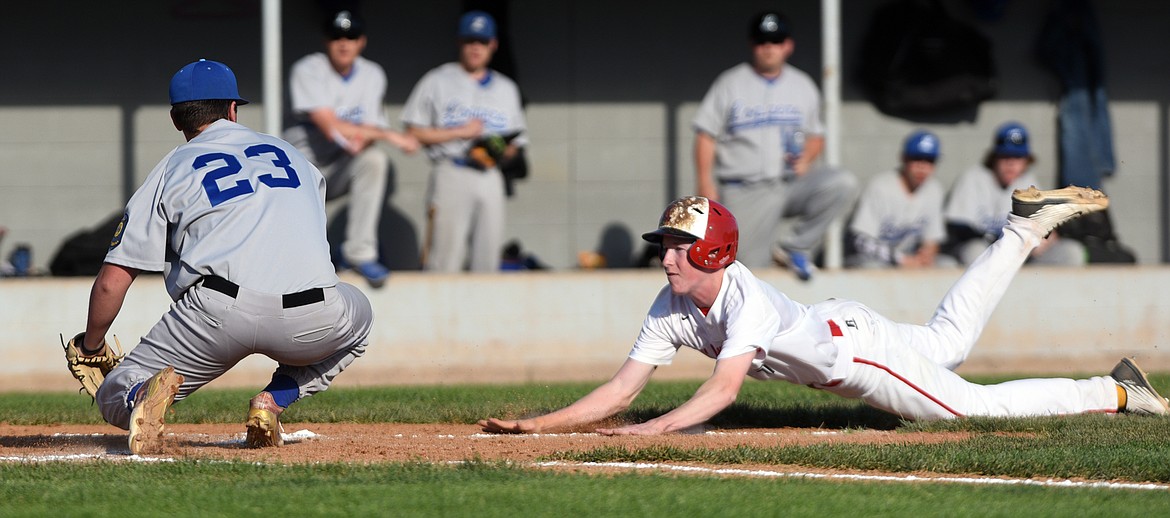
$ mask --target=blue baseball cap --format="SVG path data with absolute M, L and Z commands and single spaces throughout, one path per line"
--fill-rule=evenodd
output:
M 998 156 L 1011 157 L 1027 157 L 1031 156 L 1028 141 L 1028 134 L 1026 128 L 1022 125 L 1016 122 L 1009 122 L 1000 126 L 996 131 L 994 145 L 993 153 Z
M 480 40 L 485 41 L 496 38 L 496 23 L 493 17 L 486 12 L 475 10 L 466 13 L 461 17 L 457 34 L 460 39 Z
M 230 68 L 219 62 L 202 59 L 182 67 L 171 79 L 169 91 L 170 101 L 172 105 L 190 101 L 203 100 L 234 100 L 240 105 L 248 104 L 247 100 L 241 98 L 238 92 L 236 77 Z
M 903 149 L 903 158 L 910 160 L 921 159 L 933 161 L 937 159 L 940 153 L 940 141 L 936 135 L 928 131 L 920 130 L 911 134 L 905 139 Z

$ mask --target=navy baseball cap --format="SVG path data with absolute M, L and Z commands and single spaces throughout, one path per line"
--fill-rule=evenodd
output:
M 171 79 L 169 93 L 171 105 L 198 100 L 234 100 L 240 105 L 248 104 L 247 100 L 241 98 L 238 92 L 236 77 L 230 68 L 219 62 L 202 59 L 182 67 Z
M 997 129 L 994 144 L 993 153 L 998 156 L 1011 157 L 1027 157 L 1031 156 L 1028 140 L 1028 134 L 1026 128 L 1022 125 L 1016 122 L 1009 122 L 1002 125 Z
M 461 39 L 487 41 L 496 38 L 496 23 L 493 17 L 485 12 L 476 10 L 465 13 L 460 19 L 457 36 Z
M 781 13 L 773 11 L 760 13 L 753 17 L 749 29 L 749 39 L 756 44 L 768 42 L 773 43 L 781 43 L 787 40 L 790 36 L 790 26 L 787 17 Z
M 357 14 L 348 10 L 342 10 L 337 12 L 326 21 L 324 29 L 326 35 L 331 39 L 345 38 L 350 39 L 357 39 L 364 35 L 364 20 Z
M 940 153 L 940 141 L 936 135 L 928 131 L 920 130 L 909 135 L 905 140 L 903 148 L 903 158 L 910 160 L 928 160 L 932 161 L 937 160 Z

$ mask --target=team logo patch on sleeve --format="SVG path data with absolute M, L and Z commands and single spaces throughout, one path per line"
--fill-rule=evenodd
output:
M 124 213 L 123 217 L 116 227 L 110 242 L 109 249 L 112 250 L 118 246 L 121 242 L 124 230 L 128 221 L 129 215 L 128 211 Z

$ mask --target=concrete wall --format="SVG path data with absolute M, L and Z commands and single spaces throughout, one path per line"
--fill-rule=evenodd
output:
M 664 283 L 661 272 L 629 270 L 605 272 L 525 273 L 502 275 L 435 275 L 418 272 L 397 273 L 382 290 L 365 290 L 374 307 L 375 324 L 367 354 L 337 380 L 342 385 L 604 380 L 613 374 L 629 352 L 649 305 Z M 1147 371 L 1170 371 L 1170 329 L 1164 316 L 1170 311 L 1170 268 L 1160 267 L 1100 267 L 1089 270 L 1026 267 L 1016 278 L 960 373 L 1105 374 L 1122 356 L 1136 356 Z M 67 339 L 84 328 L 90 279 L 0 279 L 0 328 L 6 331 L 0 343 L 0 391 L 77 389 L 63 364 L 58 332 Z M 833 296 L 860 300 L 892 320 L 911 323 L 927 322 L 941 297 L 960 274 L 956 269 L 914 272 L 830 271 L 802 285 L 783 272 L 770 271 L 761 276 L 798 301 L 812 303 Z M 166 310 L 169 302 L 159 276 L 143 276 L 135 283 L 111 331 L 129 351 Z M 244 361 L 213 385 L 257 387 L 267 382 L 276 363 L 257 355 Z M 682 350 L 673 365 L 658 369 L 657 379 L 702 379 L 709 375 L 714 363 L 692 350 Z M 361 282 L 347 273 L 343 280 Z
M 507 233 L 556 269 L 573 268 L 578 251 L 605 248 L 613 265 L 626 266 L 641 247 L 634 237 L 657 217 L 666 202 L 693 189 L 689 122 L 702 95 L 716 75 L 747 56 L 743 34 L 748 16 L 773 2 L 738 0 L 718 3 L 651 0 L 641 2 L 513 0 L 499 3 L 510 11 L 507 50 L 526 100 L 531 130 L 531 174 L 510 202 Z M 0 223 L 11 230 L 0 246 L 0 259 L 19 243 L 32 243 L 35 263 L 44 268 L 65 237 L 119 211 L 130 194 L 163 154 L 182 140 L 166 118 L 166 84 L 174 70 L 199 56 L 222 60 L 237 70 L 243 96 L 260 101 L 259 1 L 209 2 L 138 0 L 112 3 L 14 2 L 0 20 L 0 37 L 7 51 L 0 58 L 5 74 L 0 94 Z M 947 185 L 987 149 L 993 128 L 1006 119 L 1018 119 L 1032 129 L 1039 178 L 1050 187 L 1055 183 L 1055 80 L 1031 59 L 1031 49 L 1049 2 L 1008 2 L 1001 20 L 978 20 L 967 1 L 945 0 L 953 15 L 971 22 L 993 39 L 1001 93 L 965 120 L 910 121 L 883 116 L 867 102 L 853 80 L 861 41 L 877 0 L 843 1 L 844 96 L 841 164 L 864 179 L 894 164 L 900 138 L 919 125 L 940 133 L 945 151 L 938 175 Z M 1153 0 L 1096 1 L 1106 48 L 1119 171 L 1106 182 L 1118 231 L 1144 264 L 1162 263 L 1167 257 L 1166 191 L 1167 103 L 1170 98 L 1170 37 L 1162 26 L 1170 13 L 1170 4 Z M 464 2 L 439 0 L 427 2 L 365 2 L 371 35 L 367 56 L 384 64 L 390 77 L 386 103 L 393 121 L 413 84 L 426 70 L 454 57 L 453 27 Z M 416 268 L 428 163 L 424 157 L 395 154 L 396 177 L 383 227 L 386 254 L 395 269 Z M 317 1 L 284 1 L 284 65 L 319 47 Z M 817 75 L 820 68 L 820 23 L 818 2 L 782 3 L 794 21 L 798 48 L 791 63 Z M 259 101 L 242 110 L 243 123 L 259 128 L 264 105 Z

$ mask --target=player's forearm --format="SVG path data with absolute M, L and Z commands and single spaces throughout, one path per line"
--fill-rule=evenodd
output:
M 696 190 L 699 195 L 712 199 L 717 199 L 717 190 L 713 173 L 713 168 L 715 160 L 716 146 L 714 138 L 704 132 L 696 132 L 694 144 L 694 156 L 696 176 Z
M 108 331 L 121 308 L 127 291 L 137 274 L 137 270 L 107 263 L 101 267 L 91 290 L 84 345 L 85 350 L 95 350 Z
M 805 142 L 804 147 L 799 160 L 805 164 L 806 166 L 813 163 L 818 158 L 822 152 L 824 147 L 824 137 L 819 135 L 815 136 L 807 136 Z
M 667 433 L 682 430 L 704 423 L 735 402 L 740 385 L 731 386 L 723 383 L 713 383 L 709 380 L 696 393 L 692 398 L 675 409 L 646 423 L 659 429 L 660 433 Z
M 409 126 L 407 133 L 415 137 L 422 145 L 432 145 L 441 144 L 452 140 L 469 138 L 463 135 L 463 127 L 443 128 Z

